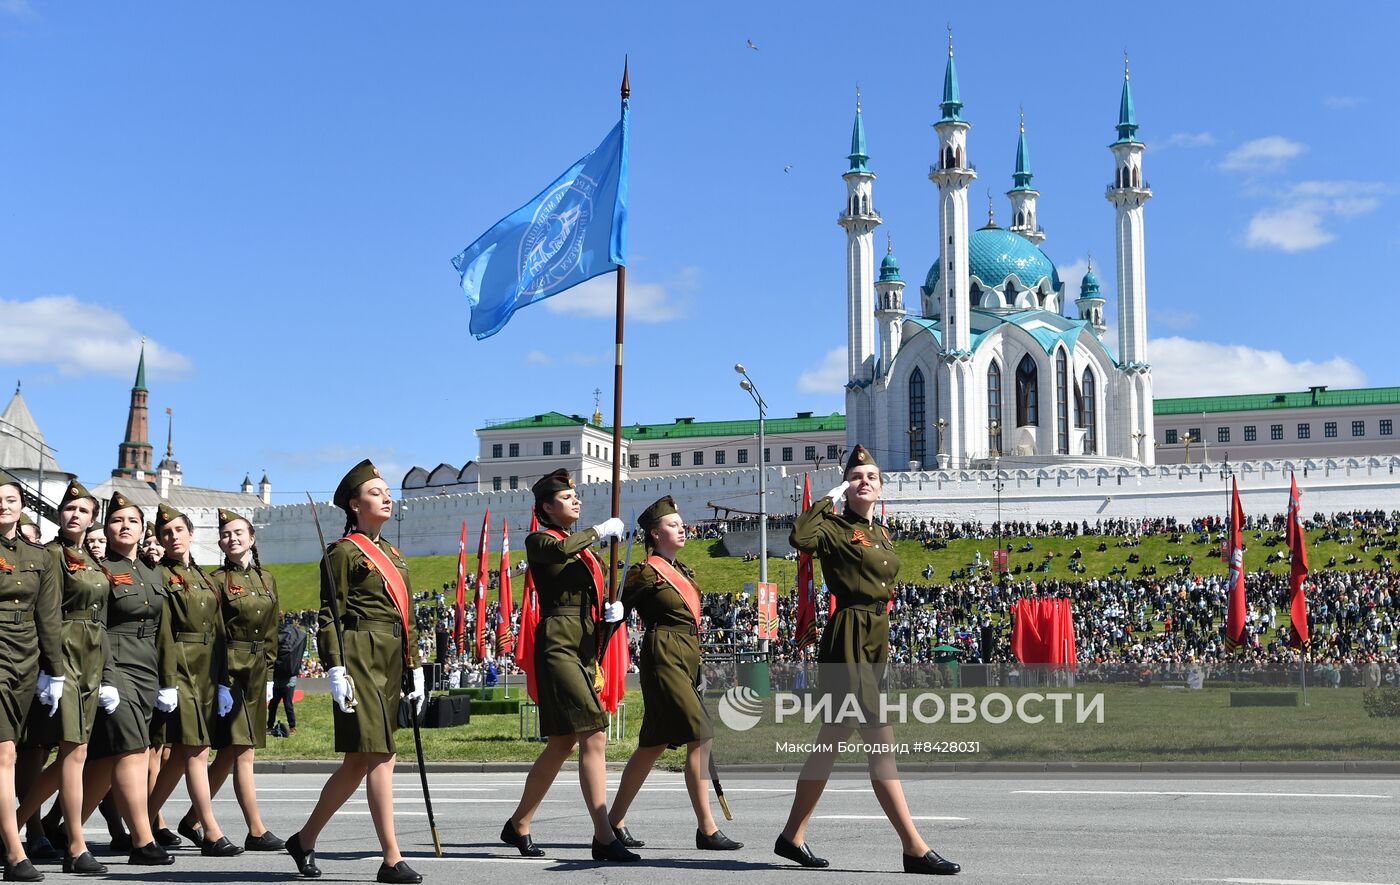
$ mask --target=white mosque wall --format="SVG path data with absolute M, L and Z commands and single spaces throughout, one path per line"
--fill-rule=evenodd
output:
M 1225 513 L 1229 479 L 1222 464 L 1174 465 L 1156 467 L 1088 466 L 1018 467 L 1002 464 L 1001 514 L 1005 520 L 1083 520 L 1172 517 L 1184 519 Z M 1239 462 L 1228 467 L 1239 480 L 1245 513 L 1279 514 L 1286 508 L 1290 471 L 1296 471 L 1305 515 L 1362 509 L 1400 510 L 1400 456 Z M 528 490 L 421 498 L 396 503 L 404 518 L 386 524 L 382 534 L 409 555 L 456 554 L 462 520 L 467 521 L 469 551 L 476 550 L 483 512 L 491 510 L 490 549 L 499 551 L 502 519 L 509 520 L 513 551 L 521 552 L 534 499 Z M 997 518 L 996 474 L 992 470 L 888 472 L 883 493 L 887 515 L 944 520 L 978 520 L 989 524 Z M 632 519 L 658 497 L 672 494 L 683 517 L 692 522 L 714 517 L 716 505 L 746 512 L 757 512 L 757 473 L 702 473 L 626 481 L 620 493 L 623 520 Z M 264 562 L 308 561 L 317 557 L 318 543 L 308 504 L 260 508 L 254 515 L 260 552 Z M 802 474 L 773 466 L 767 474 L 769 513 L 793 513 L 800 493 Z M 597 524 L 608 515 L 611 488 L 604 482 L 578 487 L 583 504 L 580 525 Z M 319 515 L 328 541 L 339 537 L 345 516 L 330 504 L 320 504 Z M 810 472 L 813 497 L 819 497 L 841 480 L 839 466 Z

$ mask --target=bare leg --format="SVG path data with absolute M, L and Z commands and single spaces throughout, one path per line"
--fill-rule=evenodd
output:
M 686 761 L 684 770 L 687 789 L 697 821 L 697 829 L 706 836 L 711 835 L 719 829 L 712 815 L 709 800 L 709 761 L 713 738 L 702 741 L 693 741 L 688 744 Z
M 308 819 L 300 830 L 300 845 L 308 851 L 314 847 L 320 832 L 333 816 L 356 791 L 368 771 L 370 753 L 347 753 L 340 766 L 328 779 L 322 789 L 317 803 Z
M 929 847 L 918 832 L 909 811 L 897 774 L 895 757 L 891 751 L 869 754 L 868 767 L 873 790 L 882 809 L 894 827 L 901 841 L 903 854 L 920 857 L 929 851 Z M 861 731 L 865 742 L 888 747 L 893 744 L 893 729 L 889 724 Z
M 149 791 L 148 806 L 148 813 L 151 819 L 153 829 L 159 829 L 158 821 L 163 806 L 185 773 L 187 760 L 191 754 L 197 752 L 198 748 L 181 745 L 175 745 L 170 753 L 169 759 L 161 766 L 158 777 Z
M 393 772 L 397 754 L 368 753 L 367 798 L 373 823 L 382 848 L 384 862 L 392 866 L 403 860 L 396 839 L 393 815 Z
M 579 742 L 579 778 L 585 804 L 593 823 L 597 841 L 605 845 L 610 844 L 615 838 L 608 822 L 606 786 L 606 731 L 598 730 L 582 736 Z
M 147 802 L 149 770 L 149 752 L 142 750 L 137 750 L 117 756 L 112 782 L 112 786 L 119 809 L 123 811 L 131 835 L 133 847 L 138 848 L 148 845 L 154 840 Z
M 834 763 L 835 745 L 849 737 L 853 729 L 847 726 L 826 723 L 819 731 L 817 743 L 829 749 L 820 749 L 810 754 L 801 771 L 795 789 L 793 802 L 787 823 L 782 833 L 783 837 L 796 846 L 805 842 L 805 829 L 823 793 Z
M 247 826 L 248 834 L 256 838 L 266 833 L 267 829 L 261 818 L 256 794 L 254 766 L 255 760 L 255 749 L 249 745 L 223 749 L 219 752 L 221 757 L 233 750 L 238 751 L 232 757 L 234 789 Z
M 17 754 L 14 740 L 0 742 L 0 835 L 6 848 L 6 864 L 12 866 L 27 859 L 19 833 L 16 813 L 15 770 Z
M 172 749 L 170 744 L 165 744 L 150 749 L 148 756 L 148 774 L 147 791 L 148 795 L 154 794 L 159 775 L 170 759 Z M 166 828 L 166 826 L 158 804 L 153 819 L 153 830 Z M 165 796 L 168 796 L 174 785 L 172 783 L 171 790 L 167 790 Z M 162 806 L 165 798 L 162 798 L 161 803 Z
M 666 744 L 647 747 L 639 746 L 627 762 L 618 785 L 608 817 L 612 827 L 624 827 L 627 812 L 654 765 L 666 749 Z
M 529 771 L 521 798 L 511 818 L 511 823 L 522 836 L 530 832 L 530 823 L 563 764 L 572 753 L 577 740 L 575 735 L 550 736 L 546 746 Z
M 86 821 L 104 798 L 111 792 L 114 780 L 116 757 L 105 757 L 97 759 L 90 759 L 83 772 L 83 791 L 82 808 L 79 826 Z M 67 821 L 70 830 L 75 828 L 72 821 Z
M 22 799 L 28 795 L 45 766 L 50 747 L 29 747 L 17 748 L 16 757 L 16 795 Z M 17 814 L 18 825 L 24 826 L 27 844 L 35 843 L 43 835 L 42 823 L 36 809 L 28 814 Z
M 187 754 L 185 761 L 185 776 L 188 795 L 204 829 L 204 837 L 207 842 L 218 842 L 224 835 L 213 813 L 208 777 L 208 747 L 181 747 Z
M 54 808 L 61 808 L 65 820 L 75 821 L 81 818 L 84 792 L 84 766 L 87 756 L 87 745 L 65 741 L 61 743 L 57 759 L 40 773 L 27 793 L 17 813 L 18 819 L 25 820 L 38 813 L 44 803 L 55 791 L 59 791 L 59 799 Z M 69 827 L 69 853 L 73 858 L 88 850 L 80 827 Z

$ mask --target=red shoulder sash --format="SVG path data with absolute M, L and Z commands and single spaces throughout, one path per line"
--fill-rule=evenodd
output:
M 606 597 L 605 584 L 600 562 L 590 549 L 586 548 L 578 554 L 590 572 L 595 588 L 595 618 L 602 618 L 602 605 Z M 550 527 L 540 527 L 541 531 L 561 541 L 569 536 L 561 530 Z
M 408 586 L 397 567 L 382 550 L 361 533 L 355 532 L 341 539 L 351 542 L 371 563 L 380 574 L 389 595 L 399 613 L 403 624 L 405 661 L 409 661 L 409 645 L 411 641 L 411 622 Z
M 658 555 L 652 553 L 645 562 L 650 566 L 677 591 L 684 601 L 695 620 L 698 629 L 700 621 L 700 601 L 698 592 L 693 584 L 670 563 Z

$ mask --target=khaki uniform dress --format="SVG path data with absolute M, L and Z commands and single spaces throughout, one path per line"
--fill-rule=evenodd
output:
M 26 723 L 24 745 L 44 747 L 53 746 L 62 741 L 84 745 L 90 741 L 98 707 L 98 692 L 102 683 L 111 678 L 106 630 L 107 603 L 111 587 L 103 566 L 91 557 L 81 542 L 76 544 L 61 536 L 45 546 L 54 571 L 59 577 L 61 600 L 61 640 L 67 677 L 58 713 L 50 718 L 47 707 L 35 698 Z
M 159 571 L 138 558 L 130 561 L 111 553 L 104 564 L 112 579 L 107 605 L 107 634 L 110 651 L 111 678 L 106 681 L 118 690 L 120 703 L 112 714 L 99 710 L 95 723 L 89 754 L 96 759 L 144 749 L 152 745 L 152 723 L 155 710 L 154 704 L 168 660 L 175 654 L 173 639 L 165 613 L 167 588 Z
M 14 539 L 0 538 L 0 741 L 17 741 L 21 738 L 35 692 L 40 670 L 56 677 L 65 676 L 61 637 L 59 576 L 53 569 L 50 555 L 41 547 L 29 543 L 16 532 Z
M 888 658 L 889 630 L 888 605 L 900 564 L 887 530 L 881 525 L 836 514 L 830 498 L 822 498 L 795 520 L 789 544 L 820 559 L 823 578 L 836 600 L 836 612 L 828 620 L 818 645 L 818 668 L 822 691 L 835 695 L 832 711 L 839 711 L 846 693 L 854 694 L 866 724 L 876 724 L 880 719 L 880 693 Z M 862 724 L 850 716 L 845 724 Z
M 317 644 L 323 667 L 345 666 L 353 681 L 357 703 L 353 713 L 344 713 L 333 703 L 336 752 L 394 753 L 404 673 L 404 640 L 402 619 L 378 570 L 352 542 L 342 539 L 329 546 L 327 555 L 333 588 L 322 568 L 321 603 Z M 395 565 L 407 585 L 408 567 L 399 551 L 382 538 L 376 544 Z M 339 610 L 342 616 L 346 649 L 343 654 L 332 619 L 329 601 L 333 590 L 338 593 Z M 418 667 L 415 637 L 409 636 L 410 665 Z
M 531 533 L 526 540 L 527 558 L 539 598 L 540 618 L 535 630 L 534 663 L 541 735 L 547 736 L 574 734 L 606 729 L 608 718 L 593 687 L 596 668 L 595 617 L 597 594 L 592 573 L 579 554 L 597 541 L 599 535 L 591 528 L 569 535 L 562 540 L 544 532 Z
M 167 599 L 167 617 L 175 654 L 165 658 L 161 671 L 161 687 L 175 687 L 178 691 L 178 704 L 175 710 L 165 716 L 165 742 L 205 748 L 212 744 L 212 727 L 217 715 L 217 686 L 228 684 L 224 631 L 219 594 L 210 578 L 199 569 L 167 560 L 161 565 L 169 592 Z
M 626 608 L 636 610 L 646 629 L 641 645 L 640 663 L 640 681 L 643 694 L 644 714 L 638 742 L 639 746 L 678 745 L 713 737 L 712 725 L 696 691 L 701 661 L 696 620 L 681 594 L 647 562 L 639 562 L 630 567 L 623 587 L 622 602 Z M 677 560 L 675 567 L 695 588 L 698 600 L 700 591 L 692 570 Z
M 213 747 L 220 749 L 231 746 L 265 747 L 266 742 L 266 683 L 270 680 L 277 653 L 277 627 L 280 617 L 275 577 L 250 565 L 245 569 L 227 562 L 210 576 L 220 596 L 226 641 L 228 676 L 234 700 L 233 712 L 215 723 Z

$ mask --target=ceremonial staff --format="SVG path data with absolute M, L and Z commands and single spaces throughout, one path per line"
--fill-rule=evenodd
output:
M 615 348 L 614 386 L 611 481 L 611 517 L 620 517 L 620 492 L 622 403 L 625 282 L 626 266 L 619 263 L 616 272 Z M 610 541 L 610 585 L 609 602 L 616 602 L 619 594 L 619 582 L 616 569 L 618 548 L 617 538 Z M 624 58 L 624 73 L 620 89 L 621 98 L 625 110 L 630 94 L 627 57 Z
M 441 843 L 435 820 L 428 784 L 418 711 L 410 706 L 410 710 L 417 762 L 427 815 L 436 857 L 441 858 L 443 854 Z M 411 673 L 405 669 L 404 680 L 405 692 L 411 692 L 414 688 Z M 405 635 L 405 650 L 407 654 L 409 637 Z M 426 687 L 423 702 L 426 703 Z

